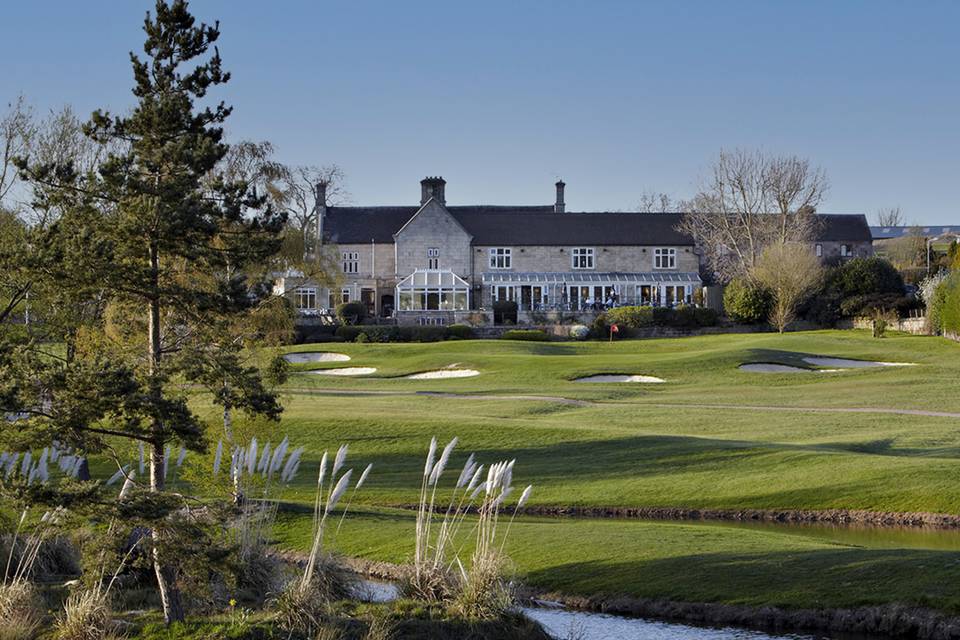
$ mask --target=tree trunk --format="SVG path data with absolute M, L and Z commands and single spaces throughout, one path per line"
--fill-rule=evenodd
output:
M 153 546 L 152 557 L 165 621 L 167 624 L 184 620 L 184 613 L 179 589 L 176 583 L 176 569 L 171 565 L 165 564 L 161 556 L 160 547 L 162 540 L 162 533 L 156 527 L 152 532 Z M 155 298 L 149 301 L 148 329 L 149 335 L 148 356 L 150 379 L 150 392 L 156 404 L 160 402 L 162 391 L 158 376 L 161 356 L 160 305 L 159 299 Z M 162 492 L 165 487 L 165 465 L 164 446 L 165 442 L 163 424 L 156 418 L 151 426 L 152 444 L 150 455 L 150 492 Z M 154 293 L 159 289 L 159 250 L 153 245 L 150 249 L 150 258 L 154 281 Z

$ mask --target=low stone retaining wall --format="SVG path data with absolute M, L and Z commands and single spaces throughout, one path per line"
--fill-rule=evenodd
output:
M 909 333 L 915 335 L 931 335 L 925 317 L 916 317 L 912 318 L 902 318 L 889 325 L 889 329 Z M 874 321 L 870 318 L 862 317 L 853 319 L 851 328 L 872 330 Z

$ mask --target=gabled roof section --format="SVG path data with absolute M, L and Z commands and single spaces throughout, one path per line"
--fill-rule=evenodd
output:
M 833 241 L 872 242 L 872 235 L 865 214 L 817 214 L 818 226 L 814 238 L 819 241 Z
M 423 212 L 429 208 L 433 207 L 437 208 L 445 214 L 451 217 L 455 223 L 466 235 L 471 236 L 470 232 L 464 228 L 456 216 L 453 216 L 444 204 L 435 198 L 431 197 L 428 201 L 423 204 L 396 232 L 393 237 L 395 237 L 404 231 L 405 228 L 409 225 Z

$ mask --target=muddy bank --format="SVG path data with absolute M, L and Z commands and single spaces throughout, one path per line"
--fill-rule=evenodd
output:
M 523 600 L 556 602 L 570 609 L 704 625 L 729 625 L 781 633 L 798 631 L 849 634 L 872 637 L 907 638 L 919 640 L 960 640 L 960 618 L 929 609 L 895 603 L 846 609 L 790 609 L 768 606 L 762 607 L 713 603 L 692 603 L 618 595 L 575 596 L 522 587 L 517 595 Z M 352 558 L 347 561 L 352 570 L 360 574 L 383 580 L 399 581 L 409 569 L 403 565 Z
M 529 506 L 520 511 L 526 515 L 560 517 L 613 518 L 684 521 L 682 520 L 701 521 L 708 520 L 801 523 L 858 524 L 871 526 L 960 528 L 960 515 L 919 512 L 905 513 L 891 513 L 862 510 L 833 509 L 829 510 L 702 509 L 658 507 L 599 507 Z

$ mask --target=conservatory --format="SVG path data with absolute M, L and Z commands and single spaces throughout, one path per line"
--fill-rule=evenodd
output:
M 396 288 L 398 305 L 397 310 L 402 312 L 407 311 L 464 311 L 469 309 L 469 284 L 450 270 L 429 269 L 425 270 L 418 269 L 398 283 Z

